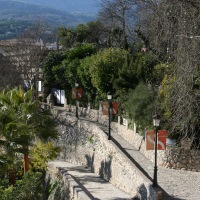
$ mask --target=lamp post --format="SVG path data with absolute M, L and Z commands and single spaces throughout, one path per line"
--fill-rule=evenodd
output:
M 158 183 L 157 182 L 157 169 L 158 171 L 157 166 L 157 148 L 158 132 L 158 128 L 160 124 L 160 116 L 156 114 L 153 116 L 153 124 L 155 128 L 156 126 L 155 135 L 155 148 L 154 146 L 155 150 L 155 160 L 154 171 L 153 186 L 153 187 L 157 187 Z
M 111 124 L 111 104 L 112 96 L 109 92 L 107 95 L 108 103 L 108 114 L 109 118 L 108 131 L 108 140 L 111 140 L 111 132 L 110 134 L 111 130 L 111 126 L 110 128 Z
M 32 74 L 31 81 L 31 87 L 33 90 L 33 100 L 37 100 L 37 85 L 36 78 L 36 74 L 34 74 L 33 76 Z
M 77 81 L 75 84 L 76 92 L 76 116 L 78 119 L 78 100 L 77 102 L 78 96 L 78 89 L 79 85 Z

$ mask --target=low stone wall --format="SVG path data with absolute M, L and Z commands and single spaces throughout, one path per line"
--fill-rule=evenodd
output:
M 79 116 L 85 117 L 85 118 L 90 120 L 93 121 L 101 123 L 101 124 L 108 125 L 108 116 L 102 115 L 102 110 L 101 105 L 100 103 L 99 110 L 95 110 L 93 109 L 80 107 L 78 108 L 78 112 Z M 75 113 L 76 111 L 76 107 L 71 105 L 66 105 L 64 109 L 68 112 L 70 112 Z
M 158 150 L 158 157 L 157 159 L 158 165 L 166 167 L 180 170 L 195 171 L 200 171 L 200 151 L 196 150 L 191 150 L 182 146 L 181 147 L 173 146 L 174 147 L 167 146 L 167 150 L 163 151 L 164 150 Z M 136 132 L 136 127 L 134 127 L 134 130 L 130 130 L 127 125 L 123 125 L 119 123 L 112 122 L 111 125 L 112 129 L 113 129 L 119 133 L 126 141 L 133 145 L 148 158 L 152 161 L 154 161 L 154 155 L 155 155 L 153 150 L 146 151 L 145 137 L 140 135 Z M 87 108 L 79 108 L 79 115 L 83 116 L 87 119 L 98 122 L 105 125 L 108 125 L 108 118 L 109 117 L 102 115 L 101 106 L 99 110 L 95 110 Z M 62 109 L 69 112 L 75 113 L 75 106 L 67 105 L 68 106 Z
M 125 192 L 129 194 L 134 197 L 141 199 L 147 199 L 152 200 L 156 199 L 155 194 L 154 188 L 152 186 L 152 182 L 138 169 L 136 167 L 117 147 L 111 140 L 108 141 L 106 134 L 95 124 L 89 121 L 85 120 L 77 120 L 74 115 L 70 115 L 63 109 L 52 108 L 52 111 L 56 120 L 58 124 L 58 132 L 60 133 L 59 140 L 57 140 L 57 144 L 61 147 L 62 151 L 58 159 L 60 160 L 67 161 L 71 163 L 78 164 L 89 167 L 95 173 L 106 179 L 111 183 Z
M 47 187 L 50 188 L 51 192 L 50 197 L 49 195 L 48 200 L 72 200 L 70 199 L 77 200 L 91 200 L 91 198 L 80 188 L 79 184 L 75 181 L 73 177 L 67 173 L 64 169 L 57 167 L 54 165 L 50 163 L 48 167 L 48 170 L 46 175 L 46 179 Z
M 147 151 L 146 149 L 145 136 L 142 136 L 137 133 L 136 132 L 136 128 L 133 130 L 128 129 L 128 127 L 126 126 L 121 125 L 117 123 L 112 123 L 112 128 L 128 142 L 138 149 L 141 152 L 148 158 L 152 161 L 154 161 L 154 157 L 155 153 L 154 150 L 149 150 Z M 158 165 L 163 165 L 163 161 L 165 157 L 165 151 L 158 151 L 157 156 L 158 156 L 157 163 L 158 161 Z
M 158 165 L 166 167 L 180 170 L 195 171 L 200 171 L 200 151 L 196 150 L 191 150 L 182 146 L 179 147 L 175 146 L 169 147 L 171 146 L 167 146 L 167 150 L 158 150 L 158 157 L 157 159 Z M 136 128 L 135 126 L 133 130 L 128 129 L 128 125 L 123 125 L 119 123 L 112 122 L 111 124 L 111 128 L 118 132 L 126 141 L 133 145 L 148 158 L 152 161 L 154 161 L 154 155 L 155 155 L 153 150 L 150 150 L 146 151 L 146 148 L 145 137 L 140 135 L 136 132 Z M 99 110 L 95 110 L 87 108 L 79 108 L 79 115 L 83 116 L 87 119 L 98 122 L 105 125 L 108 125 L 108 117 L 103 115 L 102 116 L 101 105 Z M 67 105 L 68 106 L 62 109 L 69 112 L 75 113 L 75 106 Z
M 167 150 L 158 150 L 158 157 L 157 161 L 159 166 L 160 165 L 166 167 L 180 170 L 195 171 L 199 172 L 200 170 L 200 151 L 196 150 L 191 150 L 187 147 L 181 146 L 180 147 L 176 146 L 167 146 Z M 144 136 L 140 136 L 135 130 L 130 130 L 125 126 L 121 125 L 117 123 L 112 123 L 112 128 L 120 134 L 125 140 L 131 144 L 132 144 L 148 158 L 152 161 L 154 161 L 154 151 L 150 150 L 147 151 L 146 148 L 145 138 Z
M 165 159 L 163 162 L 163 166 L 176 169 L 191 171 L 196 171 L 200 172 L 200 152 L 195 150 L 190 150 L 182 148 L 175 147 L 173 148 L 168 148 L 168 149 L 165 153 Z
M 166 167 L 180 170 L 195 171 L 200 171 L 200 151 L 196 150 L 191 150 L 187 147 L 181 146 L 167 146 L 167 150 L 163 151 L 164 150 L 158 150 L 158 160 L 157 158 L 158 165 Z M 148 158 L 152 161 L 154 161 L 154 156 L 155 154 L 153 150 L 150 150 L 146 151 L 146 148 L 145 137 L 140 135 L 136 132 L 136 128 L 135 126 L 133 130 L 128 129 L 128 125 L 123 125 L 119 123 L 112 122 L 111 125 L 112 129 L 113 129 L 119 133 L 123 138 L 131 144 L 132 144 L 141 152 Z M 97 121 L 103 124 L 107 125 L 108 121 L 108 117 L 102 115 L 101 106 L 100 106 L 99 110 L 94 110 L 90 109 L 80 108 L 80 114 L 84 114 L 85 117 L 91 120 Z

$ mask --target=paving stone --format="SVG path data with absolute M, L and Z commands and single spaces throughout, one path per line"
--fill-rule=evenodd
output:
M 200 172 L 187 171 L 183 170 L 178 170 L 166 168 L 158 166 L 158 186 L 169 195 L 163 199 L 168 200 L 172 199 L 177 200 L 200 200 Z M 123 197 L 117 195 L 121 195 L 120 190 L 108 183 L 102 183 L 102 181 L 97 181 L 98 185 L 94 187 L 96 180 L 101 180 L 96 177 L 92 178 L 93 176 L 91 173 L 91 178 L 83 181 L 82 177 L 78 177 L 80 176 L 73 170 L 69 173 L 75 173 L 71 175 L 77 176 L 85 185 L 85 186 L 89 188 L 91 193 L 96 194 L 100 193 L 101 195 L 96 197 L 98 199 L 106 200 L 107 199 L 114 199 L 118 200 L 123 199 L 130 198 L 130 196 L 126 196 L 126 197 L 122 195 Z M 134 161 L 153 179 L 154 163 L 146 157 L 132 145 L 125 141 L 122 137 L 112 130 L 112 138 L 120 145 L 122 149 L 127 152 Z M 108 128 L 100 124 L 93 122 L 106 132 Z M 114 193 L 115 197 L 108 196 Z M 80 117 L 80 121 L 85 119 Z M 104 191 L 103 185 L 106 187 Z M 108 185 L 110 189 L 106 189 Z M 101 188 L 102 190 L 104 192 L 101 192 Z M 105 193 L 108 192 L 108 194 Z
M 200 200 L 200 173 L 198 172 L 187 171 L 171 169 L 158 166 L 158 183 L 161 188 L 168 194 L 169 194 L 169 197 L 165 197 L 165 200 L 171 199 L 184 200 Z M 152 162 L 140 152 L 135 150 L 133 146 L 127 142 L 120 136 L 115 132 L 112 132 L 112 137 L 117 140 L 117 141 L 130 155 L 143 169 L 143 170 L 147 172 L 147 174 L 153 178 L 154 167 L 154 163 Z
M 91 172 L 90 170 L 81 166 L 75 165 L 67 162 L 61 161 L 53 161 L 55 162 L 50 162 L 49 165 L 53 168 L 60 168 L 58 169 L 62 171 L 62 174 L 66 174 L 69 176 L 71 176 L 74 181 L 80 185 L 81 190 L 85 192 L 90 198 L 90 199 L 97 200 L 130 200 L 132 199 L 130 195 L 125 193 L 119 189 L 115 187 L 107 181 Z

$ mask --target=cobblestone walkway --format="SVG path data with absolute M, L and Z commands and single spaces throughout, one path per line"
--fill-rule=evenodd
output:
M 195 172 L 179 170 L 170 169 L 158 166 L 158 184 L 163 191 L 165 191 L 169 196 L 164 198 L 168 200 L 174 199 L 179 200 L 200 200 L 200 172 Z M 112 135 L 113 139 L 117 142 L 121 149 L 128 154 L 130 159 L 138 164 L 138 165 L 143 171 L 150 179 L 153 179 L 154 165 L 154 163 L 147 158 L 140 152 L 130 144 L 127 142 L 119 135 L 115 132 L 112 131 Z M 99 126 L 104 129 L 101 125 Z
M 58 161 L 50 162 L 48 166 L 60 168 L 59 169 L 63 172 L 61 173 L 71 177 L 71 181 L 67 180 L 70 182 L 74 181 L 73 188 L 76 188 L 77 193 L 85 193 L 83 194 L 81 199 L 79 194 L 79 199 L 86 200 L 91 200 L 89 199 L 96 200 L 130 200 L 133 198 L 128 194 L 127 194 L 116 187 L 104 179 L 98 176 L 93 173 L 89 169 L 66 162 L 60 161 L 56 160 Z
M 165 168 L 158 166 L 158 184 L 161 189 L 168 195 L 164 197 L 164 200 L 200 200 L 200 172 L 193 172 L 189 171 L 177 170 Z M 119 148 L 125 153 L 130 160 L 136 164 L 141 171 L 151 180 L 153 180 L 154 165 L 155 164 L 146 157 L 132 145 L 125 141 L 122 137 L 112 130 L 112 141 L 116 143 Z M 94 123 L 100 127 L 104 132 L 107 132 L 107 127 L 98 123 L 92 122 Z M 81 120 L 85 120 L 84 118 L 80 117 Z

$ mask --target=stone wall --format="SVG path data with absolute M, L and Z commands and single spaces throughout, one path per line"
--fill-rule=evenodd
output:
M 167 146 L 167 150 L 166 151 L 160 150 L 158 150 L 158 161 L 157 159 L 158 165 L 159 165 L 170 168 L 181 170 L 196 171 L 200 171 L 200 151 L 195 150 L 191 150 L 186 146 L 183 145 L 179 146 Z M 154 161 L 154 151 L 150 150 L 146 152 L 146 148 L 145 137 L 140 135 L 136 132 L 136 127 L 133 128 L 133 130 L 128 129 L 128 124 L 124 125 L 117 123 L 112 122 L 111 127 L 116 131 L 127 141 L 131 144 L 132 144 L 141 152 L 148 158 L 152 161 Z M 81 115 L 91 120 L 97 121 L 103 124 L 107 125 L 108 121 L 108 120 L 107 116 L 103 116 L 101 110 L 101 105 L 99 109 L 100 110 L 94 110 L 87 108 L 80 108 L 79 113 Z M 75 112 L 75 107 L 71 106 L 71 108 L 68 104 L 68 107 L 66 107 L 66 111 L 71 109 L 72 112 Z
M 160 150 L 158 152 L 158 161 L 157 159 L 158 165 L 159 165 L 170 168 L 181 170 L 196 171 L 200 171 L 200 151 L 196 150 L 190 150 L 190 148 L 186 147 L 182 145 L 183 146 L 167 146 L 167 150 L 166 151 Z M 126 141 L 133 145 L 148 158 L 152 161 L 154 161 L 154 151 L 150 150 L 146 151 L 145 137 L 140 135 L 136 132 L 136 128 L 135 126 L 133 130 L 128 129 L 128 123 L 127 125 L 123 125 L 119 123 L 112 122 L 111 125 L 112 129 L 113 129 L 119 133 Z M 101 106 L 99 110 L 95 110 L 88 108 L 79 108 L 79 115 L 83 116 L 87 119 L 98 122 L 102 124 L 107 125 L 108 123 L 108 118 L 107 116 L 103 116 L 101 110 Z M 66 105 L 68 106 L 62 109 L 69 112 L 75 113 L 75 107 L 70 105 Z
M 85 117 L 85 118 L 90 120 L 93 121 L 98 122 L 105 125 L 108 125 L 108 116 L 102 115 L 102 108 L 100 103 L 99 110 L 95 110 L 90 108 L 91 107 L 86 108 L 80 107 L 78 108 L 78 112 L 79 116 Z M 71 105 L 66 105 L 64 109 L 65 110 L 68 112 L 75 113 L 76 107 Z
M 52 111 L 56 120 L 58 124 L 59 139 L 57 140 L 57 144 L 61 147 L 62 151 L 58 159 L 60 160 L 67 161 L 71 163 L 78 164 L 89 167 L 95 173 L 106 179 L 111 183 L 125 192 L 131 195 L 140 199 L 149 199 L 151 200 L 156 199 L 155 194 L 154 188 L 152 187 L 152 183 L 117 147 L 110 139 L 109 142 L 106 135 L 99 126 L 88 120 L 77 120 L 74 115 L 70 115 L 70 113 L 67 113 L 65 109 L 58 109 L 52 107 Z
M 50 187 L 51 192 L 49 196 L 48 195 L 48 200 L 91 200 L 91 198 L 84 192 L 80 186 L 74 179 L 71 175 L 67 173 L 67 171 L 60 167 L 54 166 L 54 165 L 50 163 L 48 167 L 48 170 L 46 174 L 46 181 L 47 187 Z
M 181 170 L 196 171 L 200 171 L 200 151 L 196 150 L 190 150 L 190 148 L 186 147 L 182 145 L 183 146 L 167 146 L 167 150 L 163 151 L 164 150 L 158 150 L 158 160 L 157 158 L 158 165 L 170 168 Z M 136 127 L 133 128 L 133 130 L 128 129 L 128 124 L 124 125 L 123 125 L 119 123 L 112 122 L 111 124 L 111 128 L 118 132 L 126 141 L 133 145 L 148 158 L 152 161 L 154 161 L 154 151 L 150 150 L 146 151 L 145 137 L 140 135 L 136 132 Z M 102 115 L 101 107 L 101 105 L 99 110 L 95 110 L 88 108 L 79 108 L 79 115 L 83 116 L 87 119 L 98 122 L 102 124 L 107 125 L 108 123 L 108 117 Z M 75 113 L 75 106 L 67 105 L 67 107 L 63 108 L 66 111 L 70 112 Z
M 169 147 L 167 151 L 165 153 L 165 159 L 163 159 L 163 166 L 176 169 L 192 171 L 199 171 L 200 173 L 200 152 L 195 150 L 192 150 L 181 148 L 176 147 L 172 148 Z
M 152 161 L 154 161 L 154 156 L 155 154 L 153 150 L 150 150 L 146 151 L 146 149 L 145 136 L 142 136 L 140 135 L 136 132 L 136 128 L 133 130 L 128 129 L 128 127 L 120 124 L 118 123 L 112 123 L 112 129 L 113 129 L 120 135 L 128 142 L 134 146 L 148 158 Z M 158 161 L 157 159 L 158 165 L 162 165 L 163 164 L 163 160 L 165 156 L 165 151 L 158 151 Z
M 159 165 L 170 168 L 181 170 L 196 171 L 200 171 L 200 151 L 196 150 L 190 150 L 189 146 L 184 146 L 182 143 L 182 146 L 167 146 L 167 150 L 158 150 L 158 161 L 157 159 L 158 165 Z M 140 135 L 134 130 L 130 130 L 125 126 L 121 125 L 117 123 L 112 123 L 112 128 L 116 131 L 127 141 L 131 144 L 132 144 L 139 150 L 148 158 L 152 161 L 154 161 L 154 151 L 150 150 L 146 151 L 145 137 Z

